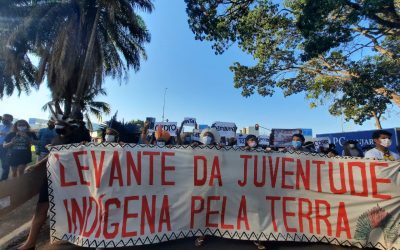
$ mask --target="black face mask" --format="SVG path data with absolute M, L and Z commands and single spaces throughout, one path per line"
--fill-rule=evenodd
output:
M 4 120 L 1 122 L 5 125 L 9 125 L 12 123 L 8 120 Z
M 48 125 L 48 128 L 51 130 L 55 128 L 55 125 Z
M 60 129 L 55 129 L 56 133 L 60 135 L 64 135 L 66 133 L 66 129 L 64 128 Z

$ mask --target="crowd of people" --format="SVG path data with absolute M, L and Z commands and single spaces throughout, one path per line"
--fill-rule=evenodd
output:
M 0 127 L 0 153 L 2 169 L 1 180 L 6 180 L 10 175 L 12 179 L 23 174 L 28 164 L 32 162 L 32 145 L 35 145 L 38 162 L 31 168 L 45 168 L 46 166 L 49 145 L 58 145 L 76 143 L 83 143 L 92 141 L 89 131 L 86 127 L 81 113 L 76 113 L 73 118 L 65 119 L 59 117 L 49 120 L 46 127 L 34 132 L 26 120 L 18 120 L 13 123 L 13 115 L 5 114 L 1 117 L 2 123 Z M 131 143 L 148 144 L 169 147 L 175 145 L 186 145 L 195 148 L 202 145 L 221 147 L 239 147 L 235 137 L 229 138 L 222 137 L 214 127 L 203 129 L 196 137 L 192 131 L 184 131 L 184 121 L 173 137 L 159 125 L 155 131 L 150 128 L 151 123 L 145 122 L 137 139 L 125 141 L 120 140 L 123 132 L 110 126 L 103 129 L 101 142 L 112 143 Z M 327 142 L 317 146 L 314 142 L 305 140 L 304 136 L 300 133 L 291 135 L 291 147 L 274 147 L 266 145 L 260 145 L 257 135 L 247 135 L 244 144 L 240 146 L 244 150 L 292 152 L 304 152 L 325 154 L 329 157 L 334 157 L 339 155 L 334 145 Z M 392 135 L 384 130 L 377 130 L 372 135 L 375 147 L 363 153 L 357 141 L 351 140 L 344 143 L 344 148 L 340 155 L 346 156 L 361 157 L 380 160 L 400 160 L 399 154 L 389 150 Z M 35 246 L 40 230 L 46 219 L 49 206 L 47 180 L 42 186 L 36 211 L 32 221 L 32 226 L 27 240 L 19 249 L 30 249 Z M 198 237 L 195 241 L 195 246 L 202 246 L 205 237 Z M 265 249 L 264 245 L 259 242 L 254 242 L 258 249 Z

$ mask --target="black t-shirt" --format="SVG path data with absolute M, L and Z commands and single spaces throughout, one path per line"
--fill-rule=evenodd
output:
M 35 133 L 31 132 L 26 132 L 26 134 L 27 136 L 16 135 L 18 134 L 15 132 L 11 132 L 6 136 L 5 141 L 7 143 L 9 143 L 14 140 L 14 145 L 10 148 L 8 149 L 11 151 L 27 151 L 31 152 L 31 141 L 34 140 L 38 140 L 38 139 Z

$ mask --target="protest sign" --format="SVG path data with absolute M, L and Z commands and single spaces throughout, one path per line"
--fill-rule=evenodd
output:
M 327 137 L 322 137 L 314 139 L 314 145 L 316 149 L 320 149 L 318 148 L 323 147 L 325 146 L 326 148 L 328 147 L 330 143 L 330 139 Z
M 264 146 L 269 146 L 269 136 L 265 135 L 261 135 L 258 137 L 259 145 Z
M 199 142 L 200 140 L 200 138 L 201 130 L 197 129 L 193 129 L 193 132 L 191 136 L 191 140 L 194 141 Z
M 230 138 L 235 137 L 237 128 L 235 124 L 236 123 L 222 122 L 214 122 L 211 127 L 216 129 L 219 133 L 221 137 Z
M 271 132 L 271 144 L 276 147 L 288 147 L 292 145 L 292 135 L 295 134 L 301 133 L 301 129 L 272 129 Z
M 162 129 L 169 132 L 171 136 L 176 136 L 177 128 L 178 130 L 177 123 L 178 122 L 156 122 L 155 125 L 155 130 L 157 131 L 158 126 L 162 126 Z
M 360 247 L 376 247 L 382 249 L 400 249 L 400 239 L 398 235 L 400 228 L 400 212 L 398 206 L 400 199 L 400 162 L 393 162 L 340 158 L 330 158 L 299 153 L 269 153 L 236 149 L 223 149 L 204 147 L 190 148 L 175 146 L 171 148 L 138 145 L 108 146 L 90 144 L 86 146 L 78 145 L 57 146 L 53 148 L 48 161 L 51 231 L 52 242 L 62 239 L 84 247 L 119 247 L 154 243 L 199 235 L 214 235 L 220 237 L 243 240 L 321 242 Z
M 146 122 L 150 123 L 149 124 L 149 129 L 152 129 L 153 130 L 155 126 L 156 118 L 152 117 L 146 117 Z
M 246 139 L 247 135 L 243 135 L 241 134 L 239 135 L 238 135 L 236 139 L 237 139 L 237 146 L 242 147 L 244 147 L 246 142 Z
M 190 126 L 195 127 L 196 125 L 196 118 L 184 118 L 183 125 L 186 126 Z

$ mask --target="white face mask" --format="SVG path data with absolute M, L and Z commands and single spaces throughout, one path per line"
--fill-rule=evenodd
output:
M 21 132 L 23 132 L 27 131 L 27 127 L 25 126 L 17 126 L 17 130 Z
M 163 141 L 157 141 L 156 144 L 157 142 L 157 146 L 165 146 L 165 142 Z
M 208 136 L 204 136 L 206 137 L 202 137 L 202 139 L 201 139 L 203 144 L 206 145 L 210 145 L 212 141 L 212 137 Z
M 258 145 L 257 144 L 256 142 L 250 142 L 248 143 L 249 147 L 254 148 Z
M 106 134 L 105 137 L 105 141 L 108 142 L 115 142 L 115 136 L 113 135 Z
M 381 145 L 386 148 L 390 147 L 392 143 L 391 140 L 392 139 L 388 139 L 389 138 L 385 139 L 380 139 L 380 145 Z

